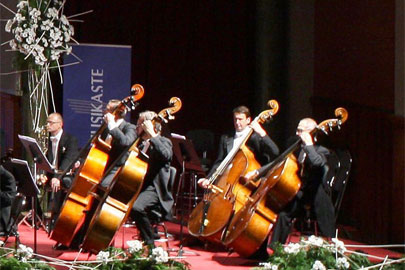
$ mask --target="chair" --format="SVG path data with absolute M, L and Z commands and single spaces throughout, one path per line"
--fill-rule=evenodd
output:
M 352 158 L 350 152 L 346 149 L 336 149 L 335 152 L 339 160 L 339 166 L 337 169 L 335 177 L 334 182 L 330 183 L 332 200 L 334 202 L 335 214 L 335 221 L 337 221 L 338 216 L 346 187 L 348 183 L 349 177 L 350 172 L 352 164 Z
M 4 242 L 4 246 L 10 236 L 14 236 L 15 238 L 15 243 L 17 247 L 20 242 L 19 237 L 18 226 L 17 224 L 24 205 L 25 205 L 25 196 L 19 193 L 18 193 L 14 199 L 11 205 L 11 209 L 9 223 L 8 221 L 7 231 L 3 233 L 2 234 L 1 236 L 5 237 Z
M 334 208 L 335 216 L 335 223 L 337 220 L 339 211 L 348 180 L 351 167 L 352 159 L 349 151 L 345 149 L 336 149 L 330 151 L 330 155 L 327 157 L 327 164 L 326 164 L 322 181 L 323 185 L 325 186 L 328 193 L 331 197 Z M 312 232 L 316 235 L 318 235 L 318 224 L 314 215 L 313 210 L 310 205 L 307 205 L 304 207 L 305 211 L 301 226 L 301 232 L 306 233 Z M 306 224 L 306 228 L 304 230 L 304 224 Z M 295 223 L 296 219 L 292 222 Z

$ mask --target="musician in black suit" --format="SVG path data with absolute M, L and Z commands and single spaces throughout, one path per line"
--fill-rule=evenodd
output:
M 50 135 L 49 137 L 47 154 L 46 155 L 49 161 L 54 167 L 54 173 L 49 173 L 45 176 L 41 176 L 41 181 L 48 182 L 52 191 L 49 202 L 50 204 L 50 210 L 52 215 L 51 220 L 51 230 L 54 223 L 66 196 L 66 192 L 70 187 L 72 183 L 72 176 L 66 174 L 61 180 L 61 172 L 62 172 L 70 167 L 73 169 L 76 165 L 73 165 L 78 154 L 77 138 L 67 133 L 63 129 L 63 119 L 61 115 L 55 112 L 50 114 L 47 119 L 46 128 Z
M 271 159 L 279 154 L 279 148 L 273 141 L 259 123 L 252 121 L 250 111 L 246 106 L 238 106 L 233 111 L 233 120 L 235 131 L 233 134 L 226 134 L 221 136 L 218 152 L 218 156 L 211 169 L 207 177 L 208 178 L 202 178 L 198 180 L 198 184 L 203 187 L 207 187 L 209 183 L 208 179 L 215 171 L 231 150 L 234 145 L 237 144 L 239 139 L 248 131 L 247 127 L 250 125 L 254 132 L 247 141 L 246 145 L 253 153 L 257 161 L 262 165 L 268 163 Z
M 0 235 L 8 232 L 11 228 L 7 227 L 10 225 L 9 220 L 10 222 L 11 205 L 16 195 L 16 182 L 14 176 L 7 170 L 1 165 L 0 166 L 0 222 Z
M 152 246 L 154 245 L 154 234 L 148 214 L 151 210 L 160 210 L 162 215 L 167 219 L 171 218 L 171 210 L 174 202 L 169 183 L 170 175 L 170 165 L 173 153 L 171 140 L 161 135 L 161 126 L 158 121 L 152 122 L 158 115 L 150 110 L 140 113 L 137 123 L 137 134 L 141 137 L 143 141 L 139 148 L 148 158 L 148 168 L 141 191 L 132 208 L 132 216 L 140 233 L 140 235 L 145 244 Z
M 121 103 L 121 100 L 113 99 L 108 102 L 106 107 L 106 111 L 104 115 L 104 119 L 107 124 L 106 131 L 102 134 L 102 138 L 107 142 L 111 143 L 111 148 L 105 171 L 106 175 L 99 185 L 105 188 L 109 187 L 116 171 L 124 164 L 128 157 L 128 148 L 134 143 L 137 138 L 136 130 L 136 126 L 126 121 L 124 118 L 126 114 L 126 110 L 118 111 L 114 116 L 113 113 Z
M 278 218 L 274 227 L 270 243 L 271 248 L 276 241 L 284 245 L 291 230 L 291 220 L 304 210 L 304 206 L 308 205 L 314 210 L 319 227 L 322 234 L 327 237 L 333 237 L 335 233 L 335 228 L 334 207 L 328 192 L 329 187 L 323 181 L 327 164 L 327 158 L 330 152 L 328 149 L 320 145 L 316 145 L 310 132 L 317 127 L 317 123 L 312 118 L 304 118 L 299 122 L 296 133 L 302 140 L 301 148 L 299 152 L 298 159 L 300 167 L 302 185 L 296 196 L 286 207 L 283 211 L 278 214 Z
M 232 149 L 234 145 L 238 145 L 240 141 L 249 130 L 247 127 L 250 126 L 254 131 L 251 135 L 246 143 L 246 145 L 253 153 L 257 161 L 262 165 L 266 164 L 273 158 L 279 154 L 279 149 L 263 128 L 258 122 L 252 120 L 250 110 L 245 106 L 238 106 L 233 111 L 233 120 L 235 131 L 233 134 L 226 134 L 221 136 L 218 152 L 218 156 L 206 179 L 205 177 L 198 180 L 198 184 L 203 188 L 207 188 L 210 183 L 208 179 L 215 171 Z M 260 247 L 251 257 L 255 259 L 264 260 L 268 258 L 267 249 L 267 238 Z M 248 173 L 243 179 L 248 179 L 258 173 L 256 170 Z

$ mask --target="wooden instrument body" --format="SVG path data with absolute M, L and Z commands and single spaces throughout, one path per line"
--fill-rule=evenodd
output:
M 278 181 L 271 187 L 267 193 L 266 198 L 266 206 L 273 210 L 274 212 L 278 213 L 295 197 L 299 190 L 301 186 L 301 181 L 299 175 L 299 169 L 296 157 L 291 153 L 283 162 L 278 165 L 278 169 L 281 170 L 276 173 L 273 173 L 265 177 L 267 178 L 272 177 L 278 177 Z
M 82 249 L 95 253 L 108 247 L 114 237 L 115 234 L 126 220 L 132 208 L 132 206 L 139 194 L 142 187 L 143 181 L 149 165 L 138 157 L 138 151 L 131 151 L 129 156 L 126 162 L 116 173 L 108 191 L 105 195 L 103 200 L 99 204 L 90 224 L 85 238 L 82 244 Z
M 50 238 L 67 246 L 69 246 L 77 232 L 80 228 L 84 221 L 86 212 L 90 210 L 94 197 L 91 193 L 91 191 L 95 191 L 96 187 L 102 178 L 108 159 L 108 153 L 111 147 L 99 138 L 93 144 L 83 165 L 79 168 L 79 172 L 72 181 L 72 185 L 65 200 L 58 218 L 50 235 Z
M 235 209 L 235 200 L 239 200 L 234 195 L 244 195 L 239 191 L 249 192 L 242 188 L 243 184 L 239 183 L 240 176 L 245 174 L 260 167 L 260 164 L 255 160 L 254 155 L 246 146 L 242 146 L 232 161 L 228 166 L 225 171 L 217 180 L 216 186 L 224 192 L 213 192 L 209 194 L 207 199 L 200 202 L 192 212 L 191 212 L 188 225 L 188 229 L 191 235 L 207 237 L 216 234 L 224 229 Z M 215 240 L 220 240 L 215 237 Z

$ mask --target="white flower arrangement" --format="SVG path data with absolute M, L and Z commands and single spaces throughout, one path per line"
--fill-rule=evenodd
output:
M 33 252 L 32 248 L 28 247 L 24 245 L 20 244 L 18 247 L 16 255 L 22 262 L 27 262 L 28 260 L 29 259 L 33 257 Z
M 97 257 L 96 255 L 97 260 L 102 261 L 103 264 L 107 264 L 108 262 L 113 260 L 114 259 L 110 258 L 110 252 L 108 251 L 100 251 L 97 255 Z
M 168 262 L 169 258 L 168 253 L 161 247 L 157 247 L 153 249 L 152 250 L 151 257 L 156 260 L 157 263 L 164 263 Z
M 129 240 L 131 241 L 127 241 L 127 244 L 129 248 L 128 247 L 128 252 L 133 253 L 141 252 L 143 249 L 143 243 L 141 241 L 137 240 Z
M 267 262 L 263 262 L 253 269 L 258 270 L 264 270 L 302 269 L 321 270 L 331 269 L 342 270 L 351 269 L 355 270 L 362 269 L 404 269 L 405 263 L 405 258 L 394 260 L 388 260 L 386 257 L 383 263 L 373 265 L 368 259 L 367 254 L 350 250 L 347 249 L 343 241 L 333 237 L 329 242 L 320 237 L 312 235 L 307 238 L 303 236 L 298 243 L 290 243 L 284 246 L 279 243 L 274 245 L 272 254 L 269 258 Z
M 72 39 L 74 33 L 74 29 L 65 15 L 62 12 L 65 1 L 55 0 L 44 0 L 40 1 L 20 1 L 17 5 L 17 11 L 12 19 L 8 20 L 5 27 L 5 31 L 13 34 L 14 38 L 10 40 L 9 44 L 12 50 L 17 51 L 25 55 L 25 60 L 30 59 L 35 65 L 42 66 L 53 61 L 57 61 L 63 53 L 70 54 L 72 49 L 69 43 Z

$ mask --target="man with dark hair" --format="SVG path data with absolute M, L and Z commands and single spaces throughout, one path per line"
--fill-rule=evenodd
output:
M 272 140 L 267 133 L 259 123 L 253 120 L 252 122 L 250 110 L 245 106 L 238 106 L 233 111 L 233 120 L 235 131 L 233 134 L 226 134 L 221 136 L 218 152 L 218 156 L 211 169 L 207 177 L 208 178 L 200 178 L 197 183 L 204 188 L 208 187 L 210 183 L 208 179 L 216 170 L 231 151 L 236 146 L 242 141 L 249 129 L 246 127 L 250 126 L 254 131 L 251 135 L 246 143 L 246 145 L 253 153 L 256 160 L 262 165 L 268 163 L 271 159 L 279 154 L 279 148 Z M 265 241 L 261 246 L 251 257 L 255 259 L 263 260 L 268 257 L 267 250 L 267 241 Z M 255 170 L 250 172 L 249 171 L 245 178 L 249 178 L 258 171 Z
M 171 209 L 174 202 L 169 181 L 170 179 L 170 164 L 173 154 L 171 140 L 161 135 L 161 124 L 157 121 L 153 120 L 157 118 L 157 114 L 151 111 L 143 111 L 139 116 L 137 123 L 137 134 L 141 137 L 143 141 L 139 148 L 148 158 L 148 169 L 144 179 L 142 189 L 133 206 L 132 210 L 132 215 L 137 227 L 140 232 L 140 236 L 147 246 L 154 246 L 154 234 L 148 214 L 151 210 L 155 210 L 161 211 L 162 216 L 167 219 L 171 218 Z
M 245 106 L 238 106 L 233 111 L 233 120 L 235 132 L 231 134 L 226 134 L 221 136 L 218 152 L 218 156 L 211 169 L 207 177 L 208 178 L 202 178 L 198 180 L 198 184 L 206 189 L 209 183 L 208 179 L 214 172 L 232 149 L 235 144 L 236 146 L 244 136 L 243 135 L 249 130 L 245 129 L 250 125 L 254 132 L 253 133 L 248 140 L 246 144 L 248 148 L 252 151 L 257 161 L 262 165 L 268 163 L 272 157 L 279 155 L 279 148 L 268 135 L 267 133 L 260 124 L 254 121 L 252 122 L 250 110 Z
M 273 230 L 269 247 L 273 247 L 273 243 L 278 242 L 284 245 L 291 230 L 291 220 L 299 214 L 303 209 L 305 205 L 309 205 L 314 210 L 321 233 L 327 237 L 333 237 L 335 233 L 334 212 L 333 204 L 330 197 L 327 192 L 327 187 L 323 183 L 323 176 L 326 168 L 327 158 L 330 152 L 327 148 L 315 144 L 311 131 L 317 127 L 316 121 L 310 118 L 304 118 L 299 122 L 296 133 L 302 139 L 301 149 L 299 153 L 298 160 L 300 167 L 302 184 L 300 190 L 292 201 L 287 205 L 285 209 L 278 214 L 278 218 Z
M 116 171 L 124 164 L 127 159 L 128 155 L 128 148 L 134 143 L 137 138 L 136 130 L 136 126 L 124 120 L 126 114 L 126 110 L 119 111 L 114 114 L 113 113 L 122 102 L 119 100 L 113 99 L 108 102 L 106 108 L 104 118 L 105 122 L 107 123 L 107 127 L 105 131 L 102 136 L 106 141 L 111 143 L 111 149 L 109 152 L 109 156 L 105 170 L 107 174 L 101 182 L 100 185 L 105 188 L 109 187 Z M 109 167 L 114 166 L 111 168 Z

